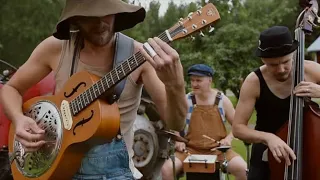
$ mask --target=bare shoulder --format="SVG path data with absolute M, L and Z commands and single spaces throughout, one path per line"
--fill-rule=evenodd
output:
M 38 82 L 51 72 L 54 67 L 57 63 L 60 56 L 62 41 L 58 40 L 53 37 L 49 37 L 41 42 L 35 49 L 31 55 L 28 59 L 17 71 L 7 84 L 15 88 L 22 94 L 33 85 Z
M 63 41 L 55 38 L 56 37 L 50 36 L 42 41 L 35 49 L 32 53 L 29 59 L 32 60 L 44 63 L 44 64 L 48 64 L 49 66 L 53 65 L 56 61 L 58 61 L 60 54 L 61 54 L 62 46 Z
M 258 76 L 253 72 L 251 72 L 246 78 L 243 83 L 240 92 L 240 97 L 246 95 L 244 96 L 249 96 L 257 98 L 259 96 L 260 88 L 260 82 Z
M 310 81 L 318 83 L 320 83 L 320 64 L 314 61 L 306 60 L 304 62 L 305 69 L 305 73 L 307 77 L 308 77 Z
M 320 64 L 314 61 L 309 60 L 305 60 L 304 62 L 305 70 L 308 72 L 316 71 L 319 72 L 320 66 Z

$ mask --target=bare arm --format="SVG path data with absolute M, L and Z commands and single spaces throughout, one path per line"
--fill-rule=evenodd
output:
M 28 89 L 34 85 L 51 72 L 51 67 L 50 63 L 52 63 L 57 54 L 60 55 L 60 53 L 56 53 L 60 50 L 61 45 L 57 47 L 57 41 L 51 37 L 45 40 L 40 44 L 37 47 L 33 52 L 30 57 L 18 70 L 13 76 L 7 84 L 2 87 L 0 94 L 0 99 L 3 106 L 5 112 L 8 118 L 14 122 L 22 116 L 23 116 L 22 111 L 22 96 Z
M 184 126 L 184 124 L 187 112 L 187 102 L 185 96 L 185 92 L 184 85 L 178 83 L 172 86 L 165 86 L 161 80 L 158 77 L 153 67 L 148 63 L 147 63 L 144 68 L 142 72 L 142 80 L 148 93 L 149 93 L 157 108 L 161 117 L 165 122 L 169 128 L 177 131 L 181 131 Z
M 233 123 L 234 118 L 235 110 L 232 103 L 228 97 L 226 95 L 223 99 L 223 106 L 226 114 L 226 118 L 227 120 L 230 124 L 231 126 Z
M 317 63 L 312 61 L 307 61 L 306 59 L 305 64 L 305 80 L 307 81 L 303 81 L 301 82 L 295 87 L 294 92 L 297 96 L 316 98 L 320 98 L 320 64 Z
M 267 133 L 255 130 L 248 127 L 248 122 L 253 112 L 255 103 L 257 98 L 259 95 L 260 88 L 259 81 L 258 77 L 253 73 L 250 73 L 244 82 L 241 89 L 240 93 L 240 97 L 238 103 L 236 107 L 234 119 L 232 127 L 232 129 L 234 136 L 238 138 L 247 142 L 256 143 L 262 143 L 266 144 L 266 140 L 265 138 Z
M 234 118 L 235 110 L 232 103 L 228 97 L 226 95 L 223 99 L 223 106 L 225 113 L 226 118 L 230 125 L 232 126 Z M 232 130 L 231 130 L 226 138 L 230 138 L 230 143 L 234 136 L 232 132 Z

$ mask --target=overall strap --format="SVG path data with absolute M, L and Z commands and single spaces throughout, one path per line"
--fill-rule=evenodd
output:
M 134 51 L 134 40 L 131 38 L 121 33 L 117 33 L 116 36 L 116 44 L 114 61 L 113 68 L 115 68 L 121 64 L 124 61 L 133 55 Z M 125 85 L 127 78 L 125 78 L 115 86 L 113 98 L 113 102 L 117 101 L 119 99 L 122 92 L 125 86 Z
M 191 117 L 193 110 L 196 105 L 196 99 L 194 94 L 192 93 L 191 93 L 187 94 L 188 109 L 188 113 L 186 118 L 186 122 L 184 130 L 181 132 L 180 133 L 181 136 L 185 136 L 188 132 L 188 129 L 191 121 Z M 219 90 L 218 92 L 215 100 L 215 105 L 219 106 L 219 104 L 222 98 L 222 94 Z M 219 108 L 219 112 L 221 116 L 223 121 L 225 121 L 224 116 L 224 112 L 222 108 L 218 107 Z
M 222 93 L 219 91 L 218 90 L 215 101 L 215 105 L 217 105 L 218 106 L 220 102 L 220 101 L 222 98 Z
M 182 137 L 186 135 L 187 134 L 190 123 L 191 117 L 193 110 L 193 109 L 196 104 L 196 99 L 194 94 L 192 93 L 188 93 L 187 95 L 188 111 L 186 118 L 185 127 L 180 133 L 180 134 Z

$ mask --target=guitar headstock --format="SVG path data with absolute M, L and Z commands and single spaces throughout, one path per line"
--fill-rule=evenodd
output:
M 211 2 L 195 12 L 193 12 L 189 13 L 188 17 L 187 17 L 183 19 L 181 18 L 177 24 L 168 30 L 171 36 L 172 40 L 173 41 L 190 35 L 195 32 L 199 31 L 204 28 L 208 26 L 214 22 L 220 19 L 220 17 L 219 13 L 216 8 Z
M 307 3 L 309 3 L 309 5 L 305 7 L 305 11 L 303 19 L 301 23 L 302 29 L 307 32 L 309 33 L 312 32 L 313 26 L 315 27 L 319 27 L 313 22 L 316 20 L 318 21 L 315 23 L 320 23 L 320 20 L 318 15 L 318 4 L 317 0 L 311 0 Z

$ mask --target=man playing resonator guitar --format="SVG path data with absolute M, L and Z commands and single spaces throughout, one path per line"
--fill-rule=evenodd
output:
M 131 160 L 132 154 L 133 134 L 132 127 L 140 101 L 141 90 L 143 85 L 151 96 L 168 127 L 178 131 L 182 129 L 187 111 L 187 103 L 184 96 L 185 92 L 184 87 L 183 71 L 178 54 L 175 50 L 158 38 L 152 38 L 147 41 L 156 53 L 151 57 L 141 44 L 117 32 L 130 28 L 143 21 L 145 16 L 145 9 L 127 4 L 119 0 L 101 0 L 89 1 L 67 0 L 66 5 L 54 34 L 43 41 L 39 44 L 25 63 L 2 89 L 1 94 L 1 101 L 7 115 L 14 125 L 16 138 L 27 151 L 35 151 L 47 142 L 42 139 L 45 132 L 37 126 L 36 122 L 23 114 L 21 107 L 22 103 L 21 96 L 25 91 L 52 71 L 55 73 L 56 88 L 55 93 L 59 92 L 72 74 L 84 70 L 99 76 L 103 76 L 113 68 L 114 62 L 123 51 L 131 50 L 130 55 L 139 51 L 147 61 L 127 77 L 120 97 L 114 97 L 119 107 L 121 119 L 121 132 L 124 138 L 115 138 L 109 143 L 96 146 L 90 150 L 82 160 L 81 167 L 74 177 L 76 179 L 86 178 L 95 179 L 127 179 L 140 178 L 141 174 L 134 168 Z M 126 39 L 127 43 L 126 49 L 120 47 L 121 39 Z

